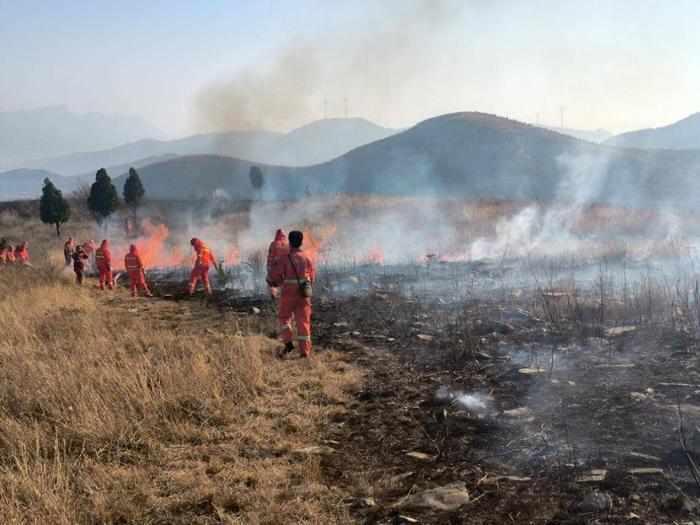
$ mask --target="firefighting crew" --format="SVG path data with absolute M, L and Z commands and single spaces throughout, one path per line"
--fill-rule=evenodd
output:
M 88 257 L 84 250 L 83 246 L 79 245 L 71 255 L 73 262 L 73 269 L 76 275 L 76 281 L 78 285 L 82 285 L 84 275 L 85 261 Z
M 191 238 L 191 244 L 196 253 L 196 261 L 190 277 L 189 285 L 187 290 L 189 295 L 193 294 L 199 279 L 201 279 L 204 286 L 206 295 L 210 296 L 212 293 L 209 277 L 209 273 L 210 265 L 212 265 L 218 270 L 219 266 L 213 254 L 208 246 L 204 242 L 197 238 Z
M 70 236 L 64 245 L 64 254 L 66 266 L 70 265 L 73 259 L 72 256 L 75 249 L 74 240 Z
M 100 290 L 105 290 L 105 283 L 111 291 L 114 289 L 114 283 L 112 273 L 112 259 L 109 247 L 109 243 L 106 239 L 102 241 L 100 247 L 95 252 L 95 258 L 97 267 L 99 274 L 99 286 Z
M 316 270 L 313 261 L 302 252 L 301 247 L 303 240 L 303 234 L 299 231 L 292 231 L 289 235 L 290 250 L 286 256 L 280 258 L 267 275 L 267 282 L 269 286 L 282 286 L 282 290 L 278 316 L 281 336 L 286 347 L 277 354 L 282 359 L 294 349 L 293 338 L 297 340 L 300 357 L 309 357 L 311 353 L 311 286 L 316 276 Z M 293 323 L 296 323 L 296 336 L 293 337 Z
M 267 271 L 269 272 L 280 258 L 286 256 L 289 251 L 289 247 L 284 230 L 278 229 L 276 232 L 274 240 L 269 246 L 267 260 Z M 277 294 L 277 288 L 269 286 L 271 298 L 275 298 Z
M 127 272 L 132 298 L 137 295 L 138 290 L 143 290 L 146 297 L 153 297 L 145 281 L 145 270 L 136 246 L 131 244 L 129 253 L 124 257 L 124 262 Z

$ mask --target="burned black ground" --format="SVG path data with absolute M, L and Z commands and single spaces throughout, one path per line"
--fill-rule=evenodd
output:
M 511 295 L 509 300 L 426 301 L 377 287 L 363 294 L 321 294 L 314 299 L 314 344 L 317 351 L 340 350 L 345 360 L 360 365 L 365 372 L 364 388 L 326 427 L 325 434 L 334 451 L 323 456 L 322 466 L 329 486 L 340 487 L 347 495 L 345 502 L 360 523 L 404 523 L 414 519 L 424 523 L 683 523 L 696 517 L 697 486 L 689 466 L 700 446 L 700 434 L 694 430 L 700 423 L 700 358 L 694 338 L 675 323 L 591 325 L 589 330 L 576 330 L 576 320 L 548 315 L 533 294 Z M 234 311 L 239 327 L 275 334 L 275 304 L 265 297 L 243 298 L 219 291 L 210 301 L 212 307 Z M 471 494 L 471 502 L 451 512 L 409 506 L 410 494 L 462 480 Z M 484 408 L 470 409 L 459 403 L 459 394 L 474 394 L 485 400 Z M 177 287 L 160 284 L 158 292 L 169 299 L 186 300 Z M 598 510 L 585 505 L 590 494 L 603 495 Z M 454 393 L 449 399 L 437 395 L 441 390 Z

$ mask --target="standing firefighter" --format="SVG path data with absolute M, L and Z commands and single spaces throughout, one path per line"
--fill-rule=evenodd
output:
M 76 275 L 76 281 L 78 285 L 82 285 L 84 275 L 85 261 L 88 257 L 84 250 L 83 246 L 79 245 L 76 250 L 72 253 L 73 269 Z
M 191 295 L 194 293 L 198 280 L 201 279 L 204 286 L 206 295 L 211 295 L 212 291 L 209 279 L 209 273 L 210 265 L 212 265 L 218 270 L 219 266 L 213 254 L 208 246 L 204 242 L 197 238 L 191 238 L 191 244 L 197 255 L 195 265 L 191 273 L 190 281 L 188 287 L 188 294 Z
M 114 289 L 114 283 L 112 273 L 112 259 L 109 247 L 109 243 L 106 239 L 101 242 L 100 247 L 95 250 L 95 258 L 96 264 L 99 274 L 99 286 L 100 290 L 105 290 L 105 283 L 111 291 Z
M 286 257 L 289 252 L 289 245 L 284 230 L 278 229 L 276 232 L 274 241 L 270 244 L 267 259 L 267 270 L 269 273 L 274 266 L 282 257 Z M 276 297 L 277 293 L 277 288 L 270 286 L 270 293 L 272 298 Z
M 66 266 L 69 266 L 73 260 L 72 256 L 75 250 L 74 241 L 70 236 L 64 245 L 64 254 Z
M 131 244 L 129 253 L 124 257 L 124 262 L 127 272 L 132 297 L 136 296 L 139 289 L 144 291 L 146 297 L 153 297 L 145 281 L 145 270 L 136 246 Z
M 311 353 L 311 286 L 316 276 L 316 270 L 313 261 L 300 250 L 303 240 L 303 234 L 299 231 L 292 231 L 289 235 L 290 250 L 287 255 L 279 259 L 272 269 L 268 272 L 267 283 L 271 286 L 282 286 L 282 290 L 278 318 L 282 339 L 286 347 L 278 353 L 279 357 L 283 357 L 294 349 L 292 322 L 296 323 L 296 338 L 298 342 L 300 357 L 309 357 Z
M 95 242 L 90 238 L 83 246 L 84 252 L 88 257 L 86 266 L 85 270 L 88 272 L 92 272 L 95 268 Z

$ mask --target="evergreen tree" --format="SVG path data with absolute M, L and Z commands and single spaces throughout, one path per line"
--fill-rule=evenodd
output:
M 95 213 L 98 219 L 103 225 L 105 229 L 107 224 L 106 220 L 117 208 L 119 204 L 118 193 L 105 169 L 102 168 L 96 172 L 96 179 L 90 189 L 90 193 L 87 200 L 88 208 Z
M 252 185 L 254 189 L 258 190 L 260 200 L 262 200 L 262 195 L 261 190 L 264 185 L 265 181 L 264 176 L 260 168 L 256 166 L 251 166 L 249 173 L 249 177 Z
M 125 182 L 123 190 L 123 195 L 125 203 L 131 208 L 134 214 L 134 218 L 136 218 L 136 209 L 141 203 L 145 195 L 145 191 L 137 171 L 132 166 L 129 170 L 129 174 Z
M 40 201 L 40 218 L 43 223 L 55 225 L 57 236 L 60 236 L 60 227 L 70 219 L 71 213 L 70 203 L 64 198 L 61 191 L 47 178 L 43 182 L 42 195 Z

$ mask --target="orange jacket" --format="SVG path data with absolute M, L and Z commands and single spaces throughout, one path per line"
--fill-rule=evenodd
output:
M 275 240 L 269 245 L 267 260 L 267 270 L 270 271 L 275 264 L 281 257 L 285 257 L 289 252 L 289 245 L 286 239 L 285 231 L 278 229 L 275 236 Z
M 28 243 L 24 242 L 22 244 L 17 246 L 14 253 L 14 256 L 17 261 L 28 262 L 29 260 Z
M 124 259 L 124 263 L 126 270 L 130 273 L 135 273 L 145 271 L 144 266 L 138 253 L 136 246 L 132 244 L 130 247 L 130 252 L 126 255 Z
M 96 262 L 98 267 L 109 268 L 111 267 L 112 260 L 111 253 L 109 249 L 109 243 L 107 240 L 103 240 L 99 248 L 95 252 L 95 256 Z
M 274 266 L 268 273 L 268 282 L 273 286 L 282 286 L 282 296 L 293 294 L 298 292 L 299 281 L 297 279 L 313 283 L 316 277 L 316 269 L 312 260 L 303 253 L 301 249 L 292 247 L 288 255 L 280 258 Z
M 201 268 L 208 269 L 211 263 L 218 270 L 218 264 L 210 248 L 204 242 L 196 238 L 192 240 L 192 244 L 196 252 L 197 257 L 195 265 Z

